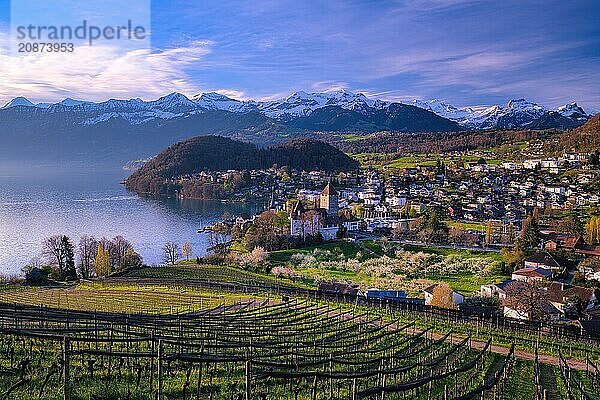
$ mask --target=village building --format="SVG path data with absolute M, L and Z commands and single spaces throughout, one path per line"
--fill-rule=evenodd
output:
M 512 280 L 528 282 L 528 283 L 541 282 L 551 279 L 553 274 L 552 270 L 544 268 L 536 267 L 526 267 L 513 272 L 512 275 Z
M 539 251 L 531 256 L 524 259 L 524 265 L 525 269 L 530 268 L 541 268 L 555 272 L 561 271 L 565 268 L 556 260 L 556 258 L 546 251 Z
M 576 297 L 580 299 L 584 311 L 591 310 L 596 305 L 597 301 L 596 293 L 594 289 L 568 285 L 558 282 L 553 282 L 547 290 L 548 300 L 558 309 L 563 313 L 565 312 L 565 306 Z

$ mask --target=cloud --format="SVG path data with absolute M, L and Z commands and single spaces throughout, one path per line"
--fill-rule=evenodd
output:
M 118 47 L 104 44 L 91 47 L 83 46 L 77 47 L 74 53 L 34 53 L 23 56 L 14 55 L 6 51 L 6 45 L 0 56 L 0 94 L 5 96 L 5 101 L 18 95 L 41 101 L 56 101 L 68 97 L 77 97 L 95 101 L 104 100 L 110 97 L 121 98 L 138 97 L 150 99 L 159 97 L 174 91 L 185 93 L 196 93 L 199 89 L 190 76 L 186 72 L 186 67 L 201 61 L 211 50 L 211 41 L 192 41 L 183 47 L 165 49 L 153 52 L 147 49 L 124 50 Z

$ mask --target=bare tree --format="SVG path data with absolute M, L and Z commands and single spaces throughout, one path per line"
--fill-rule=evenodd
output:
M 129 250 L 134 250 L 130 242 L 122 236 L 118 235 L 112 239 L 112 247 L 110 248 L 111 260 L 113 264 L 113 268 L 121 269 L 123 266 L 123 260 L 125 256 Z
M 60 267 L 63 257 L 61 244 L 62 236 L 60 235 L 55 235 L 44 239 L 42 246 L 42 254 L 46 261 L 48 265 L 55 267 Z
M 189 260 L 189 256 L 190 258 L 192 254 L 192 245 L 188 242 L 190 241 L 186 241 L 183 245 L 182 249 L 182 253 L 186 258 L 186 260 Z
M 173 265 L 176 263 L 180 256 L 180 249 L 178 244 L 170 241 L 165 244 L 163 248 L 164 254 L 164 259 L 165 263 L 169 263 L 169 264 Z
M 98 247 L 98 241 L 92 236 L 83 235 L 80 239 L 78 246 L 79 254 L 78 270 L 79 274 L 82 278 L 86 279 L 91 277 L 94 270 L 94 263 L 97 255 Z
M 513 310 L 522 318 L 536 320 L 545 319 L 548 315 L 548 307 L 549 303 L 547 297 L 547 292 L 537 283 L 532 283 L 521 281 L 513 281 L 506 286 L 506 298 L 503 303 L 504 306 Z

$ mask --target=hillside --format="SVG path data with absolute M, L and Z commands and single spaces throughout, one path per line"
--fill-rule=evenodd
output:
M 434 132 L 457 131 L 463 130 L 458 123 L 454 122 L 418 107 L 401 104 L 392 104 L 384 109 L 373 109 L 368 113 L 345 109 L 338 106 L 329 106 L 317 109 L 309 115 L 292 120 L 289 125 L 295 128 L 318 131 L 343 132 L 373 132 L 381 130 L 387 130 L 407 132 Z
M 600 150 L 600 114 L 596 114 L 587 122 L 583 125 L 571 131 L 565 132 L 559 137 L 558 142 L 553 144 L 554 150 L 563 151 L 570 151 L 570 150 L 587 152 Z
M 172 194 L 177 190 L 182 189 L 176 184 L 165 182 L 170 179 L 195 174 L 204 171 L 213 171 L 265 169 L 274 165 L 287 166 L 293 169 L 302 170 L 345 171 L 358 169 L 359 163 L 327 143 L 304 138 L 293 140 L 265 148 L 260 148 L 253 144 L 246 143 L 219 136 L 196 136 L 170 146 L 125 180 L 127 187 L 139 193 L 156 194 Z M 211 188 L 211 195 L 218 198 L 221 192 L 212 193 L 217 188 Z

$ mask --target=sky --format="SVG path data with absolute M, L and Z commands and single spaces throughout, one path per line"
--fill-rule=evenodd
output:
M 16 54 L 10 50 L 11 20 L 17 20 L 9 0 L 0 0 L 0 103 L 23 95 L 35 102 L 58 101 L 67 97 L 97 101 L 113 98 L 133 98 L 154 99 L 175 91 L 191 96 L 203 92 L 215 91 L 240 99 L 266 100 L 284 97 L 296 91 L 324 91 L 344 89 L 387 100 L 439 99 L 457 106 L 503 104 L 511 99 L 524 98 L 552 108 L 575 101 L 589 111 L 600 112 L 600 1 L 453 0 L 339 1 L 264 0 L 260 1 L 139 0 L 148 10 L 122 10 L 110 3 L 116 0 L 96 0 L 96 12 L 113 13 L 105 20 L 117 23 L 115 15 L 142 20 L 149 18 L 149 39 L 139 47 L 106 41 L 93 46 L 79 46 L 73 54 Z M 18 18 L 43 12 L 36 7 L 37 0 L 12 0 L 21 2 Z M 42 16 L 77 20 L 78 16 L 50 6 Z M 45 4 L 71 1 L 79 7 L 85 2 L 70 0 L 47 0 Z

